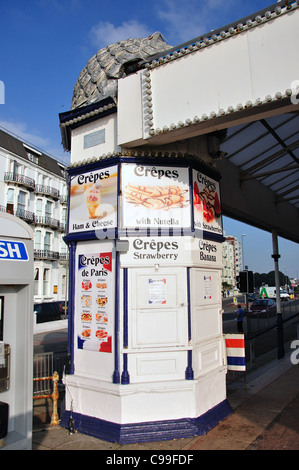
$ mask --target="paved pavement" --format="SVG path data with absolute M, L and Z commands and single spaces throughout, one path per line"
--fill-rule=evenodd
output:
M 183 439 L 174 439 L 170 441 L 153 442 L 138 444 L 121 445 L 107 442 L 76 432 L 72 435 L 64 428 L 44 424 L 40 426 L 35 425 L 33 431 L 32 450 L 100 450 L 117 452 L 117 455 L 131 455 L 121 453 L 120 451 L 137 451 L 167 451 L 196 452 L 200 450 L 299 450 L 299 365 L 292 365 L 289 352 L 283 359 L 276 359 L 246 374 L 246 388 L 243 380 L 228 383 L 228 400 L 234 412 L 206 434 L 206 435 Z

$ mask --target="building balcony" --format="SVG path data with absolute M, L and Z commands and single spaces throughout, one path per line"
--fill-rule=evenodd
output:
M 14 214 L 15 215 L 23 220 L 28 223 L 34 223 L 35 221 L 35 214 L 32 212 L 19 208 L 18 207 Z
M 68 200 L 68 196 L 64 195 L 60 195 L 59 200 L 60 198 L 60 203 L 63 204 L 67 204 Z
M 35 224 L 38 225 L 43 225 L 56 229 L 58 229 L 60 224 L 59 220 L 53 218 L 48 216 L 43 216 L 35 215 Z
M 34 190 L 35 188 L 35 180 L 26 176 L 19 174 L 18 174 L 11 172 L 5 172 L 4 175 L 4 181 L 7 182 L 13 183 L 24 186 L 30 190 Z
M 68 262 L 69 257 L 67 252 L 61 252 L 59 255 L 59 260 L 62 262 Z
M 13 209 L 13 204 L 9 205 L 9 203 L 7 207 L 0 205 L 0 210 L 1 212 L 5 212 L 16 216 L 22 219 L 28 223 L 34 223 L 35 221 L 35 214 L 32 212 L 19 208 L 16 210 Z
M 34 249 L 34 259 L 37 260 L 58 260 L 60 256 L 59 252 L 56 252 L 52 251 L 45 249 L 47 250 Z
M 58 200 L 60 197 L 60 193 L 57 189 L 50 186 L 42 185 L 39 184 L 35 186 L 35 193 L 36 193 L 48 196 L 54 198 L 52 199 Z
M 66 222 L 61 222 L 60 220 L 59 224 L 59 228 L 58 226 L 59 231 L 64 232 L 66 231 Z

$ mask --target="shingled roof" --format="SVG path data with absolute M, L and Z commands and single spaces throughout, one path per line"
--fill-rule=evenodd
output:
M 38 167 L 46 170 L 58 176 L 63 177 L 63 171 L 65 167 L 64 165 L 48 155 L 37 149 L 29 143 L 25 142 L 5 131 L 0 128 L 0 147 L 8 151 L 17 156 L 19 156 L 32 163 L 29 159 L 28 153 L 32 153 L 38 157 Z

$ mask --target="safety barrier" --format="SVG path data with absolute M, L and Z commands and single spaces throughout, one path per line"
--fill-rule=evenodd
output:
M 51 421 L 50 425 L 55 426 L 59 424 L 58 409 L 58 400 L 59 396 L 58 389 L 59 374 L 55 371 L 52 376 L 32 378 L 34 382 L 40 382 L 52 380 L 53 384 L 53 392 L 50 394 L 43 394 L 35 395 L 33 396 L 33 400 L 35 400 L 45 398 L 52 398 L 53 402 L 53 408 Z

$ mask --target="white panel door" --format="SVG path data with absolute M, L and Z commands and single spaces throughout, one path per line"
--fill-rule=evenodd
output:
M 187 277 L 185 268 L 168 268 L 159 267 L 158 269 L 152 268 L 134 268 L 129 271 L 129 342 L 131 348 L 156 348 L 167 347 L 171 348 L 184 347 L 188 346 L 188 316 L 187 293 Z

